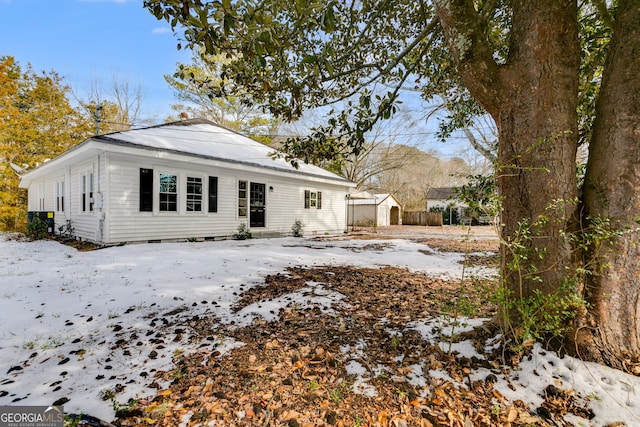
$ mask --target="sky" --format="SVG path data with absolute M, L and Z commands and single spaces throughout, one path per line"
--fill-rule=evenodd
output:
M 140 85 L 143 95 L 143 119 L 149 119 L 155 123 L 163 123 L 170 114 L 174 114 L 170 107 L 175 101 L 173 92 L 164 79 L 164 75 L 173 75 L 177 63 L 191 63 L 191 50 L 177 50 L 178 36 L 172 32 L 168 23 L 157 20 L 143 5 L 143 0 L 0 0 L 0 56 L 13 56 L 23 66 L 30 63 L 36 71 L 54 71 L 63 76 L 79 97 L 86 99 L 91 87 L 97 83 L 107 93 L 115 77 L 118 81 L 127 81 L 132 88 Z M 398 143 L 417 146 L 424 151 L 430 151 L 442 158 L 461 156 L 471 163 L 476 155 L 468 149 L 469 145 L 460 132 L 444 144 L 435 138 L 436 120 L 425 123 L 420 100 L 408 100 L 404 107 L 419 112 L 411 119 L 400 117 L 382 133 L 383 137 L 395 138 Z M 414 127 L 406 127 L 407 123 L 415 121 Z
M 67 83 L 81 96 L 89 91 L 93 82 L 108 90 L 115 76 L 119 81 L 128 81 L 131 87 L 140 85 L 143 95 L 143 107 L 147 117 L 162 123 L 171 110 L 170 106 L 174 101 L 173 92 L 165 81 L 163 76 L 175 72 L 177 62 L 191 62 L 191 51 L 177 51 L 178 40 L 164 21 L 159 21 L 142 6 L 142 0 L 0 0 L 0 56 L 13 56 L 23 66 L 30 62 L 36 71 L 55 71 L 65 77 Z
M 111 403 L 100 398 L 100 392 L 126 385 L 116 396 L 116 402 L 124 403 L 130 398 L 152 397 L 157 390 L 149 388 L 155 371 L 172 369 L 172 356 L 178 348 L 186 354 L 202 350 L 202 342 L 189 342 L 186 332 L 182 338 L 167 336 L 163 346 L 156 345 L 152 339 L 159 330 L 155 324 L 161 318 L 172 324 L 182 324 L 195 315 L 207 315 L 224 325 L 247 326 L 261 320 L 274 321 L 288 304 L 304 308 L 317 306 L 329 317 L 336 305 L 343 304 L 344 296 L 318 282 L 309 282 L 302 288 L 287 295 L 251 304 L 236 312 L 232 308 L 248 289 L 263 284 L 266 275 L 285 273 L 287 267 L 301 266 L 346 265 L 358 267 L 396 266 L 454 280 L 461 277 L 463 254 L 445 253 L 408 240 L 369 240 L 286 238 L 127 245 L 86 252 L 80 252 L 54 241 L 20 241 L 0 232 L 0 405 L 48 405 L 63 397 L 70 400 L 64 404 L 65 411 L 92 415 L 110 421 L 115 417 Z M 545 389 L 550 383 L 563 390 L 574 390 L 578 399 L 594 411 L 596 418 L 589 420 L 566 414 L 565 420 L 576 426 L 640 425 L 640 378 L 600 365 L 558 355 L 537 346 L 517 367 L 506 366 L 499 368 L 495 389 L 510 401 L 523 400 L 533 412 L 540 404 Z M 450 345 L 462 356 L 483 358 L 468 340 L 450 344 L 445 335 L 454 327 L 441 317 L 413 319 L 407 327 L 419 331 L 425 339 L 439 344 L 446 353 Z M 372 396 L 377 392 L 357 353 L 346 351 L 339 356 L 355 378 L 353 392 Z M 466 383 L 455 382 L 444 370 L 425 369 L 418 363 L 406 374 L 406 380 L 419 389 L 434 377 L 452 381 L 456 387 L 467 387 Z M 222 335 L 217 337 L 215 349 L 223 356 L 243 343 Z M 486 378 L 492 371 L 475 367 L 469 374 L 472 381 Z M 474 319 L 469 325 L 476 325 L 490 319 Z M 434 335 L 434 329 L 442 329 L 444 337 Z M 493 336 L 485 346 L 492 346 Z

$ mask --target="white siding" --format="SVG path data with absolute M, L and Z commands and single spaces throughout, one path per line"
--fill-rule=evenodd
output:
M 300 220 L 304 227 L 305 235 L 342 232 L 346 229 L 346 209 L 345 204 L 346 188 L 338 186 L 319 185 L 315 183 L 302 183 L 282 178 L 277 182 L 273 183 L 273 191 L 267 193 L 268 216 L 267 220 L 270 230 L 285 234 L 290 232 L 295 220 Z M 305 190 L 322 193 L 322 202 L 320 210 L 313 207 L 305 208 Z
M 229 167 L 204 161 L 198 163 L 156 158 L 150 158 L 110 153 L 107 171 L 109 196 L 105 201 L 106 215 L 103 242 L 108 243 L 139 241 L 219 237 L 228 237 L 235 233 L 241 223 L 249 224 L 248 218 L 238 218 L 238 208 L 237 197 L 239 180 L 265 184 L 266 192 L 265 227 L 251 229 L 252 234 L 289 234 L 295 219 L 300 220 L 304 225 L 305 234 L 342 232 L 346 229 L 345 206 L 346 185 L 326 184 L 317 179 L 296 175 Z M 178 178 L 178 212 L 159 212 L 158 207 L 158 176 L 159 172 L 175 174 Z M 154 212 L 140 212 L 140 168 L 154 169 Z M 203 177 L 203 212 L 186 212 L 186 176 Z M 208 213 L 208 176 L 216 176 L 218 180 L 218 212 Z M 322 191 L 322 209 L 304 209 L 304 190 Z
M 68 215 L 71 221 L 75 236 L 83 240 L 102 241 L 100 234 L 101 226 L 102 210 L 96 200 L 103 196 L 101 185 L 105 182 L 105 164 L 104 155 L 100 155 L 71 167 L 69 180 L 70 194 L 69 201 L 70 203 Z M 82 176 L 87 177 L 87 193 L 89 190 L 89 174 L 93 174 L 93 192 L 94 196 L 93 211 L 89 210 L 88 201 L 83 210 L 82 195 Z
M 104 173 L 98 173 L 105 168 L 105 160 L 97 156 L 92 159 L 67 168 L 61 168 L 52 173 L 32 182 L 29 187 L 28 198 L 28 211 L 54 211 L 55 227 L 56 234 L 61 226 L 66 226 L 69 219 L 75 237 L 83 240 L 100 241 L 99 226 L 100 210 L 96 207 L 93 212 L 82 212 L 80 194 L 81 175 L 90 172 L 94 173 L 94 196 L 98 197 L 100 182 L 104 182 Z M 65 183 L 64 210 L 56 210 L 56 184 L 64 179 Z M 41 194 L 44 194 L 44 206 L 41 205 Z

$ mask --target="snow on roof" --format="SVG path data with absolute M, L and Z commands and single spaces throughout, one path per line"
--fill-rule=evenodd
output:
M 282 157 L 274 158 L 275 149 L 260 143 L 240 134 L 203 119 L 192 119 L 150 127 L 123 131 L 93 137 L 92 139 L 107 143 L 135 146 L 142 148 L 148 148 L 201 157 L 280 170 L 286 172 L 317 176 L 330 179 L 348 182 L 346 179 L 319 167 L 300 161 L 297 169 Z

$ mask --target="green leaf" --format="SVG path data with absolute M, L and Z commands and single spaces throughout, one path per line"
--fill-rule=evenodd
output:
M 225 34 L 231 33 L 230 32 L 230 30 L 234 28 L 236 23 L 236 19 L 233 15 L 229 14 L 225 14 L 223 20 L 223 26 Z
M 317 57 L 314 55 L 307 55 L 309 54 L 305 55 L 304 56 L 301 62 L 302 64 L 306 64 L 313 63 L 317 61 Z
M 268 31 L 263 31 L 257 36 L 257 40 L 262 42 L 265 43 L 271 43 L 272 39 L 271 33 Z
M 323 14 L 322 19 L 322 25 L 325 31 L 330 32 L 335 31 L 336 27 L 336 21 L 335 14 L 333 9 L 333 5 L 329 5 Z
M 259 55 L 254 58 L 253 63 L 256 68 L 264 69 L 266 67 L 267 63 L 267 62 L 264 56 L 260 55 Z

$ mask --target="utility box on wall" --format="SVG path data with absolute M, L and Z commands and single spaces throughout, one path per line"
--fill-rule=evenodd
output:
M 55 219 L 53 211 L 29 211 L 27 214 L 27 223 L 32 222 L 36 217 L 43 221 L 46 225 L 47 229 L 47 233 L 53 235 L 55 228 Z

